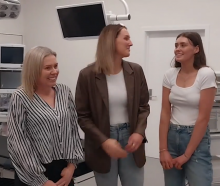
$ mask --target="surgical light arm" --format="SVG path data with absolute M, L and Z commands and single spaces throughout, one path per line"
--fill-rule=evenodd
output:
M 107 14 L 108 18 L 110 21 L 110 22 L 115 21 L 126 20 L 130 20 L 131 18 L 131 16 L 129 12 L 129 8 L 128 5 L 125 0 L 121 0 L 121 1 L 123 4 L 125 8 L 125 14 L 121 15 L 116 15 L 111 13 L 113 12 L 109 12 L 109 14 Z

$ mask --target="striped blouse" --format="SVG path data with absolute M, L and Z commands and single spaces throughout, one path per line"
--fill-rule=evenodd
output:
M 32 100 L 27 96 L 23 89 L 16 90 L 16 91 L 12 96 L 9 112 L 8 129 L 9 133 L 8 138 L 8 149 L 11 160 L 19 177 L 22 182 L 32 186 L 41 186 L 48 180 L 44 174 L 46 170 L 42 164 L 46 164 L 51 162 L 54 160 L 64 159 L 70 163 L 76 164 L 83 160 L 83 151 L 78 132 L 77 117 L 75 106 L 70 88 L 62 84 L 57 84 L 54 88 L 56 93 L 55 100 L 55 108 L 51 108 L 42 98 L 35 93 Z

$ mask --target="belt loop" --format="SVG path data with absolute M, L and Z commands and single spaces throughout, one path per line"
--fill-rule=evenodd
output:
M 188 125 L 187 127 L 187 131 L 189 134 L 190 130 L 190 127 Z

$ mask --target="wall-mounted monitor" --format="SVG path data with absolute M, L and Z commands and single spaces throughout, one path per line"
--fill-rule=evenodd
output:
M 0 69 L 0 93 L 14 93 L 12 92 L 16 89 L 20 86 L 21 86 L 21 82 L 22 70 L 20 69 Z
M 25 52 L 25 45 L 19 44 L 0 44 L 0 68 L 21 68 L 23 63 Z
M 88 3 L 84 3 L 82 4 L 72 5 L 60 6 L 56 7 L 60 25 L 61 27 L 62 33 L 64 38 L 76 38 L 95 37 L 99 36 L 101 31 L 107 24 L 107 18 L 104 6 L 104 2 L 92 2 Z

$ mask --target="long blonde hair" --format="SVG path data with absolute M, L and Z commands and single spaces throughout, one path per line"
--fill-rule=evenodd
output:
M 40 76 L 42 71 L 43 63 L 44 58 L 50 55 L 54 55 L 56 58 L 57 54 L 55 52 L 50 49 L 46 47 L 40 46 L 38 46 L 33 48 L 26 53 L 25 58 L 23 63 L 22 74 L 22 83 L 21 88 L 23 88 L 27 95 L 32 99 L 36 88 L 37 79 L 38 80 Z
M 103 28 L 103 29 L 100 34 L 98 41 L 96 53 L 95 70 L 95 72 L 99 73 L 103 73 L 107 75 L 111 74 L 113 70 L 114 61 L 116 49 L 115 42 L 118 35 L 123 28 L 127 29 L 126 27 L 120 24 L 110 24 Z

